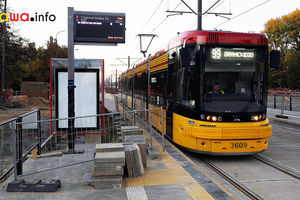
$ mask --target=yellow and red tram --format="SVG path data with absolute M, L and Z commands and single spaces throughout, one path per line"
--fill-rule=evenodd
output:
M 188 31 L 179 34 L 169 42 L 166 48 L 158 52 L 150 58 L 150 73 L 147 69 L 148 59 L 142 62 L 120 76 L 120 89 L 124 92 L 127 99 L 127 106 L 131 108 L 133 102 L 142 107 L 155 108 L 163 106 L 164 110 L 164 134 L 175 143 L 189 150 L 205 154 L 228 155 L 250 154 L 263 151 L 268 148 L 268 141 L 272 133 L 272 128 L 266 116 L 267 102 L 268 64 L 269 57 L 268 48 L 268 40 L 265 34 L 240 33 L 209 31 Z M 161 121 L 160 111 L 152 113 L 152 121 L 155 128 L 161 130 L 160 119 Z M 279 59 L 274 56 L 274 60 Z M 220 92 L 215 91 L 217 88 Z

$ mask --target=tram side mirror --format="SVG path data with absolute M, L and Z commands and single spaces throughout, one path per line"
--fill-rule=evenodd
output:
M 179 51 L 180 55 L 181 65 L 184 66 L 189 66 L 190 62 L 190 53 L 188 48 L 181 48 Z
M 280 67 L 280 52 L 277 50 L 272 50 L 270 53 L 270 68 L 277 69 L 281 68 Z

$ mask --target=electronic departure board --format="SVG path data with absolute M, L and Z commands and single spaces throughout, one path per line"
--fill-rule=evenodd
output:
M 114 13 L 92 12 L 84 12 L 74 11 L 74 42 L 95 43 L 125 43 L 125 13 Z

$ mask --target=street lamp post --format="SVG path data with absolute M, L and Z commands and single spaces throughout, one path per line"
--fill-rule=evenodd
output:
M 56 42 L 58 45 L 58 41 L 57 38 L 60 33 L 65 32 L 65 30 L 60 30 L 62 31 L 58 31 L 56 34 L 56 38 L 55 36 Z
M 56 34 L 55 41 L 56 39 L 56 43 L 58 46 L 58 42 L 57 38 L 60 33 L 65 32 L 65 30 L 60 30 L 62 31 L 58 31 Z M 58 54 L 57 51 L 55 56 L 56 58 Z
M 6 65 L 5 67 L 6 61 L 5 62 L 6 42 L 6 23 L 4 20 L 2 27 L 3 25 L 3 32 L 2 53 L 2 68 L 1 73 L 2 71 L 1 78 L 1 103 L 4 104 L 6 103 L 5 94 L 5 73 Z M 7 2 L 8 1 L 4 0 L 4 6 L 3 10 L 5 14 L 6 12 Z

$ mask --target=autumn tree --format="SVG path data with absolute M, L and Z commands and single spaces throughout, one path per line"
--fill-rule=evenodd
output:
M 288 62 L 288 67 L 287 72 L 289 79 L 289 87 L 293 89 L 299 89 L 300 87 L 300 55 L 300 51 L 295 51 L 293 57 L 290 58 Z
M 51 36 L 50 36 L 48 41 L 46 43 L 46 48 L 40 46 L 37 50 L 37 57 L 33 60 L 28 63 L 23 67 L 28 70 L 27 73 L 27 77 L 24 79 L 28 80 L 44 82 L 49 82 L 50 78 L 50 59 L 54 57 L 59 58 L 67 58 L 67 47 L 58 45 L 56 40 Z
M 269 87 L 281 87 L 300 88 L 300 83 L 294 80 L 299 80 L 300 66 L 295 65 L 295 63 L 299 63 L 300 49 L 300 10 L 296 9 L 295 11 L 291 13 L 278 18 L 269 20 L 265 25 L 265 29 L 266 30 L 262 31 L 268 35 L 271 47 L 274 49 L 280 50 L 281 54 L 281 69 L 277 70 L 271 70 L 269 78 Z
M 53 57 L 67 58 L 67 47 L 58 45 L 56 41 L 51 36 L 46 43 L 46 47 L 39 47 L 37 50 L 35 43 L 25 39 L 18 35 L 8 24 L 6 27 L 6 49 L 5 56 L 6 60 L 5 75 L 5 88 L 12 88 L 15 90 L 20 90 L 20 86 L 22 81 L 34 81 L 49 82 L 50 66 L 50 58 Z M 2 45 L 2 27 L 4 26 L 0 26 L 0 42 Z M 0 56 L 2 52 L 2 48 L 0 48 Z M 2 57 L 0 57 L 0 64 L 2 61 Z
M 28 62 L 36 57 L 35 44 L 28 41 L 17 34 L 17 31 L 13 30 L 10 23 L 6 23 L 5 32 L 6 32 L 5 49 L 5 88 L 19 89 L 20 84 L 23 78 L 24 71 L 23 64 Z M 0 26 L 0 40 L 1 46 L 2 48 L 3 43 L 3 26 Z M 0 47 L 0 55 L 2 55 L 2 50 Z M 0 58 L 0 63 L 2 63 L 2 56 Z
M 56 39 L 55 41 L 51 35 L 49 39 L 46 43 L 46 47 L 40 47 L 37 49 L 34 42 L 30 42 L 29 40 L 24 38 L 18 34 L 18 31 L 12 28 L 12 22 L 6 22 L 5 31 L 6 35 L 5 42 L 6 43 L 5 47 L 5 88 L 12 88 L 15 90 L 20 90 L 21 81 L 36 81 L 49 82 L 49 71 L 50 59 L 51 57 L 66 58 L 67 56 L 67 47 L 58 45 Z M 0 41 L 1 47 L 3 46 L 3 28 L 5 27 L 0 24 Z M 0 1 L 0 8 L 3 8 L 3 3 L 4 2 Z M 2 48 L 0 49 L 0 56 L 2 54 Z M 2 57 L 0 57 L 0 63 L 2 63 Z M 0 83 L 1 81 L 1 75 L 0 77 Z

